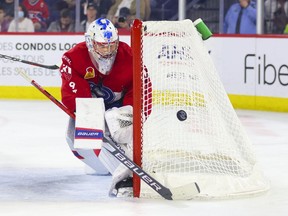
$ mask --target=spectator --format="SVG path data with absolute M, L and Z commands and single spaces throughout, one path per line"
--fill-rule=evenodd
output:
M 92 22 L 96 20 L 97 16 L 98 10 L 97 6 L 93 3 L 88 3 L 88 4 L 86 8 L 86 19 L 81 22 L 81 26 L 83 31 L 86 32 L 89 26 Z
M 5 18 L 6 13 L 5 12 L 4 8 L 0 5 L 0 32 L 7 32 L 9 25 L 10 22 L 6 19 Z
M 239 2 L 232 5 L 231 6 L 228 10 L 225 17 L 223 29 L 224 29 L 224 33 L 235 34 L 233 33 L 240 34 L 255 34 L 256 32 L 256 16 L 257 18 L 256 4 L 254 1 L 248 0 L 239 0 Z
M 174 15 L 178 13 L 178 1 L 159 0 L 149 0 L 151 11 L 151 13 L 149 17 L 149 20 L 167 20 L 174 16 Z M 196 4 L 195 0 L 193 0 L 194 4 Z
M 34 25 L 35 31 L 39 32 L 46 31 L 47 27 L 47 22 L 49 18 L 49 8 L 47 4 L 44 0 L 23 0 L 23 5 L 27 8 L 29 15 L 30 19 L 32 19 Z
M 66 8 L 62 10 L 61 10 L 60 14 L 60 18 L 56 21 L 52 22 L 49 26 L 47 30 L 47 32 L 75 32 L 75 26 L 73 18 L 72 20 L 72 15 L 70 10 Z
M 145 6 L 145 11 L 144 20 L 146 21 L 150 19 L 151 11 L 151 9 L 150 0 L 144 0 Z M 136 5 L 134 6 L 136 7 Z M 136 8 L 134 9 L 136 10 Z
M 90 1 L 86 0 L 85 1 L 87 5 L 88 1 L 89 3 L 93 3 L 97 6 L 98 10 L 98 17 L 102 17 L 102 18 L 106 17 L 110 8 L 114 2 L 114 0 L 88 0 Z
M 24 5 L 20 4 L 18 8 L 18 31 L 17 31 L 16 26 L 16 19 L 13 19 L 10 24 L 8 30 L 8 32 L 29 32 L 34 32 L 34 26 L 32 21 L 29 17 L 28 19 L 28 12 Z
M 132 19 L 135 19 L 136 17 L 136 5 L 137 1 L 135 0 L 115 0 L 115 2 L 110 8 L 107 15 L 107 18 L 111 20 L 114 24 L 117 23 L 119 16 L 120 9 L 124 7 L 127 7 L 130 11 Z M 149 20 L 151 11 L 150 2 L 150 0 L 144 0 L 140 1 L 140 19 L 145 20 Z
M 71 14 L 71 18 L 74 20 L 76 20 L 76 0 L 64 0 L 67 4 L 68 5 L 68 9 L 69 9 Z
M 62 9 L 67 8 L 68 8 L 68 6 L 67 2 L 63 0 L 59 0 L 55 1 L 55 0 L 52 2 L 52 0 L 48 0 L 48 1 L 46 0 L 46 1 L 49 6 L 49 15 L 50 13 L 49 20 L 47 22 L 47 26 L 49 26 L 51 22 L 55 21 L 60 19 L 60 13 Z
M 1 8 L 2 6 L 5 12 L 5 18 L 9 23 L 13 20 L 14 16 L 14 0 L 1 0 L 0 4 Z
M 287 0 L 266 0 L 264 4 L 265 11 L 266 25 L 266 30 L 269 34 L 270 33 L 282 34 L 284 30 L 287 23 L 288 23 L 287 10 L 288 4 Z
M 71 11 L 71 9 L 75 9 L 76 7 L 76 0 L 64 0 L 68 5 L 68 7 Z
M 288 34 L 288 23 L 287 19 L 288 15 L 288 1 L 286 0 L 284 4 L 284 9 L 286 21 L 283 33 L 286 34 Z
M 133 19 L 130 13 L 130 12 L 129 8 L 125 7 L 124 7 L 120 9 L 119 16 L 117 23 L 117 28 L 121 28 L 123 29 L 130 30 L 131 25 L 133 21 Z
M 193 8 L 196 9 L 200 9 L 205 8 L 205 4 L 207 0 L 199 0 L 194 3 L 196 4 L 193 4 Z
M 280 4 L 278 4 L 278 0 L 265 0 L 264 4 L 265 18 L 269 20 L 273 20 L 274 18 L 274 13 L 280 8 Z

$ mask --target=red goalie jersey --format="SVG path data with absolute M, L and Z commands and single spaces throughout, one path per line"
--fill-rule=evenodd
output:
M 107 109 L 114 107 L 119 107 L 127 105 L 133 105 L 132 93 L 133 85 L 132 53 L 130 48 L 127 44 L 120 42 L 113 67 L 108 75 L 103 75 L 96 69 L 91 60 L 85 42 L 83 42 L 78 44 L 73 48 L 65 53 L 62 58 L 62 64 L 60 68 L 62 83 L 61 91 L 63 104 L 67 106 L 70 110 L 74 112 L 76 108 L 75 102 L 75 98 L 79 98 L 100 97 L 104 99 L 105 107 Z

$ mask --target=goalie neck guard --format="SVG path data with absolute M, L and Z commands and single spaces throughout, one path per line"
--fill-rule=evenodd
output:
M 86 46 L 87 46 L 91 60 L 98 71 L 104 75 L 108 75 L 114 63 L 118 48 L 119 38 L 117 30 L 110 20 L 103 18 L 99 18 L 91 23 L 85 35 Z

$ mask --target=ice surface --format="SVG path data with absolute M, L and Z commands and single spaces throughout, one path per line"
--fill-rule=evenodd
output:
M 237 110 L 237 113 L 254 145 L 257 157 L 267 177 L 271 182 L 271 190 L 262 196 L 241 199 L 212 201 L 179 201 L 108 198 L 108 191 L 111 180 L 111 176 L 93 176 L 85 174 L 83 164 L 73 156 L 65 140 L 66 125 L 68 120 L 67 115 L 50 101 L 24 101 L 0 100 L 0 215 L 7 216 L 53 216 L 83 216 L 89 215 L 100 216 L 118 215 L 125 216 L 163 215 L 168 216 L 180 215 L 184 216 L 188 215 L 195 216 L 209 215 L 218 216 L 261 216 L 288 216 L 288 113 L 263 112 L 257 111 Z

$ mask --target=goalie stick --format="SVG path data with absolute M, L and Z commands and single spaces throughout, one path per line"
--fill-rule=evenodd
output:
M 121 163 L 142 179 L 145 183 L 160 195 L 164 198 L 168 200 L 179 199 L 192 199 L 196 195 L 200 193 L 199 186 L 194 182 L 181 186 L 169 189 L 163 185 L 147 173 L 124 154 L 121 152 L 121 148 L 113 139 L 109 137 L 103 136 L 103 141 L 108 143 L 110 148 L 104 146 L 106 150 L 117 159 Z M 28 81 L 42 93 L 50 100 L 65 112 L 72 118 L 74 119 L 76 118 L 75 114 L 70 111 L 67 107 L 60 102 L 42 87 L 34 80 L 31 79 L 21 68 L 18 72 L 22 76 Z
M 45 65 L 29 61 L 20 59 L 15 57 L 8 56 L 6 55 L 0 54 L 0 58 L 4 58 L 5 59 L 19 62 L 31 65 L 40 67 L 53 70 L 59 69 L 59 66 L 55 65 Z
M 34 80 L 31 79 L 24 71 L 25 70 L 18 69 L 17 70 L 22 77 L 24 78 L 40 91 L 43 94 L 48 98 L 55 104 L 65 112 L 72 118 L 75 119 L 75 114 L 73 113 L 66 107 L 54 97 L 41 86 Z

